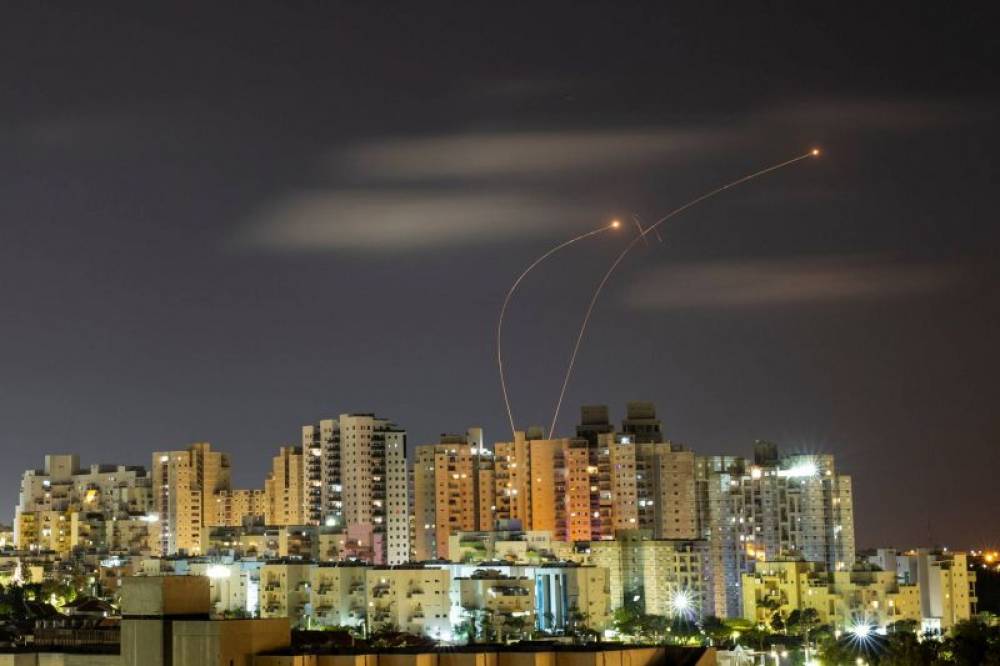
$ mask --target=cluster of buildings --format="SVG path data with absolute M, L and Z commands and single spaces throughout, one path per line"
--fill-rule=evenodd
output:
M 0 581 L 45 579 L 65 570 L 68 561 L 89 563 L 93 590 L 113 594 L 128 577 L 197 574 L 209 577 L 214 614 L 289 619 L 298 627 L 388 628 L 454 641 L 458 626 L 486 626 L 500 634 L 521 629 L 608 631 L 612 612 L 625 606 L 650 615 L 744 617 L 768 624 L 778 614 L 812 607 L 825 622 L 844 625 L 861 620 L 882 626 L 904 618 L 941 631 L 972 613 L 974 580 L 961 553 L 879 553 L 858 559 L 855 547 L 851 478 L 839 472 L 830 454 L 782 455 L 772 443 L 756 442 L 753 457 L 701 455 L 666 438 L 652 403 L 632 402 L 619 426 L 613 425 L 606 406 L 584 406 L 574 437 L 548 438 L 533 428 L 488 447 L 479 428 L 408 449 L 406 431 L 374 414 L 346 414 L 302 427 L 300 445 L 280 447 L 262 488 L 232 488 L 230 457 L 205 443 L 153 453 L 150 467 L 81 465 L 76 455 L 46 455 L 43 468 L 24 473 L 12 533 L 0 536 Z

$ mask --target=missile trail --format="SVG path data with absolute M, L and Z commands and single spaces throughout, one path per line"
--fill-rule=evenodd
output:
M 727 190 L 754 179 L 812 157 L 818 157 L 820 153 L 819 149 L 812 149 L 807 153 L 754 172 L 708 192 L 671 211 L 651 225 L 647 226 L 640 235 L 632 239 L 615 259 L 599 283 L 590 302 L 578 333 L 565 375 L 549 430 L 549 439 L 553 437 L 560 410 L 582 340 L 595 306 L 604 287 L 620 264 L 628 254 L 647 234 L 656 230 L 660 225 L 694 206 Z
M 512 438 L 515 431 L 515 425 L 505 379 L 502 354 L 501 339 L 504 319 L 507 308 L 514 294 L 522 280 L 537 266 L 550 256 L 576 242 L 618 227 L 620 223 L 616 220 L 609 224 L 577 236 L 561 243 L 552 248 L 532 262 L 518 277 L 507 292 L 500 311 L 498 320 L 496 345 L 497 349 L 497 361 L 502 392 L 512 432 Z

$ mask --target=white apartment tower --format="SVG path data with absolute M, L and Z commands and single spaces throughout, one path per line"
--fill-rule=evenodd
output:
M 408 490 L 406 455 L 406 432 L 389 421 L 369 413 L 341 414 L 337 420 L 328 419 L 303 427 L 302 439 L 305 474 L 304 515 L 309 523 L 342 529 L 349 540 L 363 552 L 368 551 L 375 564 L 398 564 L 408 561 L 410 552 Z

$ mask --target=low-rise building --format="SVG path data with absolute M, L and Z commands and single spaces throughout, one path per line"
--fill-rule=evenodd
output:
M 494 569 L 476 570 L 470 577 L 459 577 L 451 580 L 451 619 L 453 627 L 467 621 L 475 632 L 484 625 L 489 625 L 489 635 L 500 640 L 522 637 L 536 626 L 535 607 L 535 581 L 525 577 L 513 577 Z
M 435 639 L 448 640 L 452 638 L 450 618 L 451 603 L 450 596 L 450 577 L 447 569 L 425 567 L 417 565 L 400 565 L 391 567 L 375 567 L 366 571 L 367 615 L 369 631 L 386 629 L 424 635 Z
M 975 594 L 976 573 L 969 567 L 967 552 L 938 550 L 922 548 L 900 553 L 893 549 L 879 549 L 864 556 L 864 560 L 885 570 L 894 572 L 900 583 L 920 585 L 920 612 L 923 630 L 938 633 L 946 632 L 958 622 L 970 619 L 975 613 L 977 600 Z
M 756 562 L 754 573 L 742 575 L 743 617 L 757 623 L 773 623 L 776 614 L 785 620 L 793 611 L 801 611 L 809 608 L 815 610 L 821 623 L 830 624 L 841 630 L 860 624 L 885 628 L 890 624 L 903 620 L 920 621 L 920 591 L 917 585 L 899 584 L 894 573 L 882 571 L 871 567 L 857 567 L 849 571 L 827 572 L 824 563 L 795 561 Z
M 465 563 L 429 563 L 425 566 L 449 570 L 450 578 L 474 578 L 479 571 L 490 570 L 512 579 L 527 579 L 534 582 L 535 626 L 540 630 L 560 632 L 578 626 L 584 626 L 600 632 L 609 626 L 611 618 L 611 604 L 608 571 L 602 567 L 582 565 L 572 562 L 551 562 L 538 564 L 496 562 L 477 565 Z
M 366 619 L 366 576 L 369 566 L 351 564 L 317 564 L 312 567 L 310 573 L 310 613 L 308 622 L 309 626 L 363 627 Z
M 570 555 L 573 551 L 571 544 L 553 540 L 552 531 L 524 531 L 516 529 L 488 531 L 466 531 L 449 534 L 449 561 L 473 564 L 488 562 L 536 563 L 559 560 Z
M 293 626 L 306 627 L 309 610 L 311 573 L 314 565 L 305 561 L 269 561 L 261 567 L 259 593 L 259 613 L 261 618 L 289 618 Z

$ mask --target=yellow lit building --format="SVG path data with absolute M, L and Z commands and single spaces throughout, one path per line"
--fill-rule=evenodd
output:
M 792 611 L 813 608 L 817 613 L 821 622 L 842 630 L 860 623 L 883 628 L 889 624 L 903 620 L 920 621 L 920 588 L 915 585 L 898 584 L 896 573 L 866 568 L 828 573 L 822 563 L 798 561 L 757 561 L 754 573 L 742 575 L 743 614 L 746 619 L 760 623 L 769 623 L 777 611 L 786 619 Z
M 293 561 L 273 561 L 265 564 L 260 570 L 259 599 L 258 607 L 261 618 L 289 618 L 293 626 L 304 626 L 310 600 L 310 593 L 313 564 Z
M 557 541 L 584 541 L 613 538 L 616 529 L 636 528 L 638 507 L 634 450 L 626 437 L 608 435 L 596 445 L 583 438 L 544 439 L 539 431 L 518 432 L 512 442 L 502 442 L 495 445 L 493 467 L 495 519 L 501 525 L 508 521 L 518 521 L 525 531 L 551 531 Z
M 449 617 L 451 608 L 449 572 L 444 569 L 405 565 L 394 567 L 378 567 L 369 569 L 366 574 L 368 628 L 372 631 L 382 628 L 423 635 L 433 638 L 448 639 L 451 635 L 451 625 Z
M 482 454 L 482 430 L 474 427 L 465 435 L 443 435 L 439 444 L 417 446 L 412 471 L 414 511 L 414 560 L 420 561 L 449 558 L 449 536 L 459 531 L 472 531 L 480 528 L 479 483 L 479 461 Z
M 708 545 L 706 541 L 651 539 L 647 531 L 632 531 L 619 532 L 614 541 L 591 541 L 583 562 L 608 570 L 611 609 L 617 609 L 629 602 L 640 602 L 648 614 L 669 616 L 680 612 L 693 618 L 713 613 L 711 591 L 707 578 L 708 558 Z
M 177 451 L 155 452 L 152 457 L 153 494 L 157 516 L 158 537 L 157 550 L 162 555 L 170 555 L 182 552 L 197 554 L 202 552 L 203 542 L 207 542 L 208 526 L 214 512 L 206 507 L 217 493 L 230 488 L 230 466 L 228 454 L 212 451 L 209 443 L 197 443 L 184 450 Z
M 225 489 L 215 493 L 208 505 L 209 515 L 207 522 L 207 527 L 239 526 L 248 520 L 258 520 L 264 518 L 267 504 L 264 491 L 255 489 Z
M 967 553 L 958 551 L 919 549 L 898 554 L 893 551 L 879 551 L 880 556 L 891 552 L 894 556 L 881 566 L 890 570 L 894 561 L 897 576 L 902 580 L 919 584 L 921 592 L 921 611 L 925 630 L 937 632 L 947 632 L 955 623 L 970 619 L 975 613 L 976 598 L 975 593 L 976 573 L 969 568 Z
M 266 525 L 306 525 L 305 487 L 304 478 L 304 461 L 301 447 L 281 447 L 277 456 L 272 459 L 272 468 L 264 486 L 264 517 Z
M 490 569 L 482 569 L 474 572 L 471 576 L 453 578 L 451 585 L 451 616 L 453 625 L 482 613 L 491 624 L 494 631 L 501 639 L 515 631 L 530 630 L 536 626 L 535 609 L 535 581 L 525 576 L 515 577 Z
M 22 476 L 18 504 L 15 511 L 13 545 L 20 550 L 50 550 L 64 554 L 73 548 L 100 549 L 104 547 L 105 523 L 119 517 L 148 513 L 152 506 L 150 478 L 143 467 L 122 465 L 92 465 L 88 468 L 80 468 L 78 455 L 45 455 L 43 469 L 26 471 Z
M 366 573 L 370 567 L 344 564 L 330 565 L 313 565 L 310 572 L 310 600 L 311 614 L 309 620 L 309 626 L 363 626 L 366 618 Z

